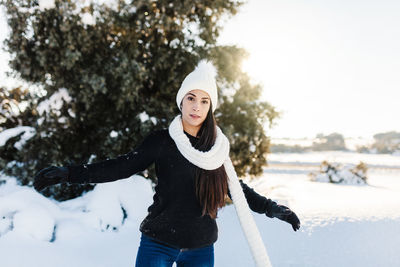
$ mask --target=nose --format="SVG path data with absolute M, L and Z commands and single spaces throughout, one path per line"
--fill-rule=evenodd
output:
M 196 102 L 193 106 L 193 110 L 196 111 L 200 110 L 199 109 L 199 106 Z

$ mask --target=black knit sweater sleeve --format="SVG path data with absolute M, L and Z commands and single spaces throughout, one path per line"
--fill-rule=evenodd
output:
M 269 212 L 274 205 L 277 205 L 277 203 L 261 195 L 254 191 L 254 190 L 241 180 L 239 180 L 246 199 L 249 206 L 252 211 L 263 214 L 264 213 Z M 232 199 L 229 189 L 228 192 L 228 196 Z
M 69 172 L 68 183 L 102 183 L 115 181 L 121 179 L 127 178 L 136 173 L 145 170 L 149 165 L 155 161 L 159 153 L 160 145 L 159 130 L 151 133 L 144 139 L 142 143 L 133 150 L 126 154 L 118 156 L 117 158 L 106 160 L 90 164 L 74 165 L 65 166 L 68 168 Z

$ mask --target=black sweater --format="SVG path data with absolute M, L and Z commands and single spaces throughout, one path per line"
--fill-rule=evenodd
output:
M 150 164 L 155 163 L 157 182 L 153 198 L 154 202 L 148 209 L 148 216 L 141 222 L 140 231 L 144 234 L 165 244 L 178 248 L 197 248 L 212 244 L 217 240 L 218 232 L 216 221 L 209 216 L 201 216 L 201 208 L 195 193 L 194 181 L 196 166 L 189 162 L 179 151 L 166 129 L 153 132 L 146 137 L 143 142 L 132 151 L 119 157 L 91 164 L 86 164 L 75 166 L 69 166 L 69 183 L 101 183 L 114 181 L 120 179 L 127 178 L 136 173 L 145 170 Z M 258 194 L 240 180 L 247 202 L 252 210 L 259 213 L 264 213 L 276 203 Z M 185 132 L 194 146 L 199 139 Z

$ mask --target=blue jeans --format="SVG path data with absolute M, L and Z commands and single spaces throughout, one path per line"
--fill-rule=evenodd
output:
M 136 267 L 171 267 L 175 261 L 178 267 L 214 267 L 214 247 L 211 245 L 205 247 L 192 249 L 179 249 L 168 246 L 155 241 L 152 239 L 142 234 L 139 248 L 136 259 Z

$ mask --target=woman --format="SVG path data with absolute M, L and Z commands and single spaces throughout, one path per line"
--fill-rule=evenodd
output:
M 210 63 L 202 61 L 184 80 L 176 96 L 177 104 L 181 112 L 171 123 L 168 129 L 155 131 L 148 135 L 141 144 L 132 151 L 116 158 L 95 163 L 75 166 L 58 167 L 52 166 L 42 170 L 35 176 L 34 187 L 39 191 L 47 186 L 63 182 L 76 183 L 103 183 L 125 178 L 144 170 L 154 162 L 158 181 L 153 198 L 154 202 L 148 209 L 148 214 L 140 225 L 141 239 L 136 260 L 136 267 L 148 267 L 171 266 L 175 261 L 178 266 L 214 266 L 213 244 L 217 241 L 217 231 L 216 219 L 218 209 L 224 206 L 226 195 L 232 198 L 237 210 L 243 227 L 249 220 L 246 215 L 241 215 L 244 209 L 240 197 L 244 194 L 248 204 L 253 211 L 264 214 L 271 218 L 276 217 L 291 224 L 294 231 L 299 230 L 300 222 L 295 213 L 288 208 L 258 194 L 243 182 L 238 180 L 229 157 L 229 143 L 217 125 L 213 113 L 217 104 L 217 89 L 215 81 L 215 70 Z M 254 231 L 255 223 L 246 228 L 245 232 Z M 269 260 L 266 259 L 258 261 L 259 267 Z M 258 231 L 254 235 L 259 236 Z

